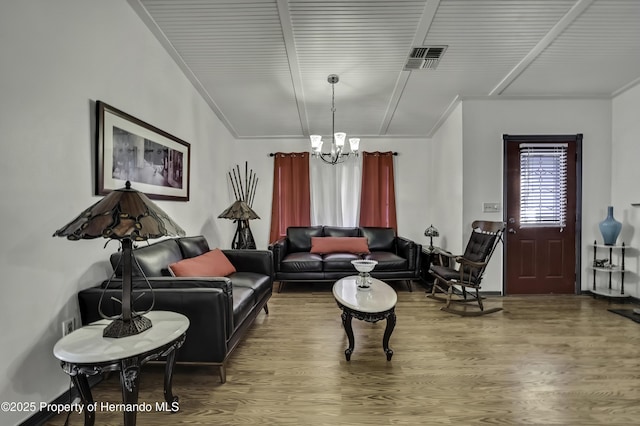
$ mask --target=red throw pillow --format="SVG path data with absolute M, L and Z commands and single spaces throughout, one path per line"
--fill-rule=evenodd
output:
M 343 253 L 366 254 L 370 253 L 368 246 L 367 239 L 363 237 L 311 237 L 311 253 L 319 254 L 338 253 Z
M 169 269 L 174 276 L 179 277 L 214 277 L 227 276 L 237 271 L 221 250 L 217 248 L 198 256 L 182 260 L 178 262 L 170 264 Z

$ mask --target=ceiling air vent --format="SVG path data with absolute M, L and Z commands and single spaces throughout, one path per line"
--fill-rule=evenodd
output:
M 405 65 L 404 70 L 435 69 L 448 46 L 421 46 L 413 48 Z

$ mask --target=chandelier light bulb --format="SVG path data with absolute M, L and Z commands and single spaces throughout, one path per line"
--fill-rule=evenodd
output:
M 350 138 L 349 141 L 351 151 L 352 151 L 355 153 L 357 153 L 359 149 L 360 138 Z
M 313 152 L 319 152 L 321 149 L 323 141 L 322 140 L 322 136 L 320 135 L 310 135 L 311 144 Z
M 343 147 L 345 143 L 346 133 L 342 132 L 338 132 L 334 134 L 335 141 L 335 145 L 339 148 L 341 148 Z

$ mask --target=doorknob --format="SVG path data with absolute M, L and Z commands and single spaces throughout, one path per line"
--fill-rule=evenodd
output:
M 508 232 L 512 234 L 516 234 L 516 232 L 513 228 L 509 228 L 508 231 Z

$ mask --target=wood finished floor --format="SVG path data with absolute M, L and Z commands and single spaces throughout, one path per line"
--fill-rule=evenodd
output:
M 606 310 L 617 305 L 587 296 L 489 297 L 487 306 L 502 306 L 504 311 L 481 317 L 464 318 L 440 311 L 441 303 L 426 298 L 423 289 L 415 283 L 413 294 L 398 283 L 397 325 L 390 341 L 394 359 L 387 363 L 381 344 L 385 321 L 374 324 L 354 320 L 355 350 L 350 363 L 343 357 L 347 341 L 329 284 L 305 285 L 289 284 L 269 301 L 270 315 L 261 313 L 248 335 L 231 357 L 227 371 L 227 384 L 220 384 L 216 367 L 177 365 L 172 389 L 180 398 L 180 412 L 173 414 L 152 411 L 138 414 L 138 425 L 468 425 L 483 424 L 516 425 L 640 425 L 640 324 Z M 162 369 L 161 365 L 146 365 L 142 373 L 139 402 L 162 402 Z M 116 374 L 93 389 L 95 401 L 121 402 L 118 378 Z M 97 412 L 96 425 L 122 425 L 121 413 Z M 70 425 L 83 425 L 83 416 L 71 414 Z M 61 415 L 45 424 L 55 426 L 63 425 L 65 416 Z

